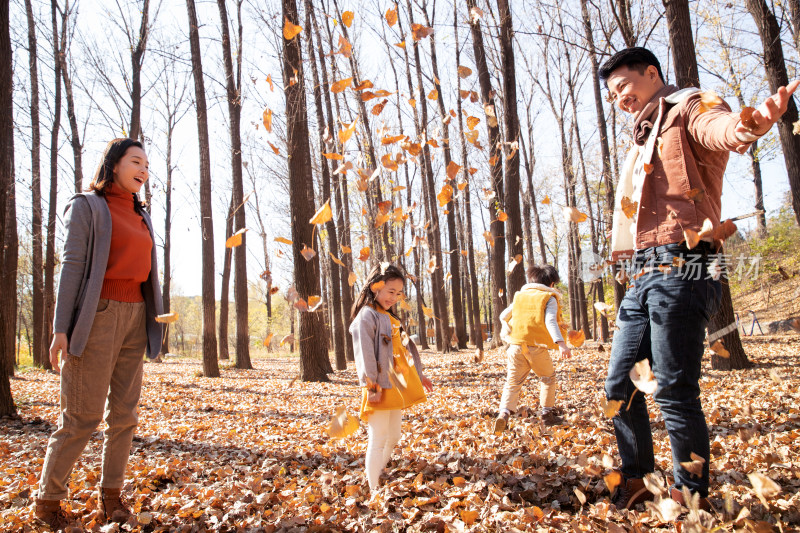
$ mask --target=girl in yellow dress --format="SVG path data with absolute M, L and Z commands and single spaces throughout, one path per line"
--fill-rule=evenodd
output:
M 380 473 L 388 462 L 401 434 L 402 410 L 425 401 L 425 391 L 432 392 L 433 383 L 423 375 L 421 359 L 414 343 L 408 338 L 392 308 L 403 297 L 404 275 L 397 266 L 382 262 L 371 270 L 366 283 L 354 305 L 351 314 L 352 323 L 349 329 L 353 339 L 356 368 L 362 389 L 361 419 L 367 422 L 368 430 L 368 444 L 365 461 L 367 479 L 371 490 L 377 490 Z M 413 366 L 409 364 L 408 353 L 413 358 Z

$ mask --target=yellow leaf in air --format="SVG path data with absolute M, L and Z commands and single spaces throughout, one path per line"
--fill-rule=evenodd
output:
M 354 272 L 350 272 L 348 276 L 348 285 L 352 287 L 357 280 L 357 276 Z
M 331 160 L 343 160 L 344 158 L 342 155 L 334 153 L 322 153 L 322 154 L 326 159 Z
M 316 253 L 312 248 L 308 248 L 304 243 L 303 247 L 300 252 L 306 261 L 310 261 L 316 254 Z
M 722 340 L 717 340 L 710 348 L 712 352 L 714 352 L 717 356 L 725 358 L 729 358 L 730 354 L 723 344 Z
M 703 465 L 705 464 L 706 460 L 702 457 L 691 451 L 690 456 L 691 461 L 680 462 L 681 467 L 691 473 L 692 477 L 702 477 L 703 471 Z
M 359 260 L 366 261 L 369 259 L 370 255 L 370 247 L 365 247 L 360 250 Z
M 418 41 L 427 37 L 433 34 L 433 29 L 425 26 L 421 24 L 412 24 L 411 27 L 412 32 L 412 36 L 415 41 Z
M 283 35 L 286 40 L 291 40 L 295 37 L 302 31 L 302 27 L 294 24 L 287 19 L 289 18 L 285 18 L 285 23 L 283 29 Z
M 699 112 L 703 113 L 707 111 L 716 106 L 723 104 L 723 100 L 712 90 L 706 90 L 700 94 L 700 103 Z
M 388 101 L 388 99 L 384 99 L 379 103 L 374 106 L 371 111 L 372 114 L 376 116 L 380 115 Z
M 236 247 L 241 245 L 243 241 L 243 236 L 247 229 L 248 228 L 242 228 L 235 233 L 227 239 L 225 244 L 226 248 L 231 248 Z
M 486 241 L 493 247 L 494 245 L 494 239 L 490 231 L 489 232 L 488 230 L 483 232 L 483 235 Z
M 458 182 L 457 185 L 458 190 L 463 190 L 467 187 L 468 183 L 465 181 L 460 181 L 462 182 Z
M 396 162 L 392 158 L 392 154 L 384 154 L 381 158 L 381 163 L 387 170 L 394 171 L 398 171 L 398 166 Z
M 431 308 L 429 308 L 423 305 L 422 307 L 423 313 L 426 317 L 430 318 L 433 317 L 433 309 Z
M 657 389 L 658 384 L 652 371 L 648 359 L 642 359 L 633 365 L 629 373 L 629 376 L 636 388 L 646 394 L 654 394 Z
M 387 10 L 385 14 L 385 19 L 388 25 L 392 27 L 397 23 L 398 17 L 397 8 L 393 8 Z
M 612 471 L 612 472 L 604 476 L 604 480 L 607 487 L 609 491 L 613 494 L 615 490 L 623 481 L 621 473 L 618 471 Z
M 457 70 L 458 74 L 459 77 L 463 79 L 471 75 L 472 74 L 472 70 L 468 67 L 464 66 L 458 66 Z
M 427 98 L 430 100 L 436 100 L 438 97 L 438 90 L 434 89 L 428 93 Z
M 462 256 L 467 257 L 468 257 L 468 251 L 466 250 L 461 250 L 461 252 L 460 252 Z
M 352 135 L 355 131 L 358 120 L 357 117 L 351 124 L 339 131 L 339 139 L 341 144 L 343 145 L 350 139 Z
M 448 165 L 446 170 L 446 174 L 448 179 L 453 180 L 458 173 L 462 167 L 454 162 L 455 161 L 451 161 Z
M 173 312 L 159 315 L 155 317 L 156 322 L 169 324 L 177 321 L 179 317 L 179 313 Z
M 585 333 L 581 330 L 569 330 L 568 333 L 568 341 L 575 347 L 579 347 L 583 345 L 585 341 Z
M 468 116 L 466 120 L 467 128 L 468 126 L 469 130 L 474 130 L 474 129 L 480 122 L 480 118 L 472 116 Z
M 391 215 L 387 214 L 378 214 L 375 219 L 375 222 L 374 227 L 378 228 L 379 227 L 383 225 L 384 223 L 388 222 L 391 217 Z
M 275 146 L 275 145 L 268 141 L 267 142 L 268 144 L 276 155 L 279 155 L 280 153 L 280 152 L 279 148 Z
M 266 79 L 267 84 L 268 83 L 270 89 L 270 93 L 274 91 L 274 85 L 270 75 L 268 75 Z
M 475 146 L 478 141 L 479 132 L 476 130 L 470 130 L 472 131 L 465 131 L 464 134 L 466 140 Z
M 283 237 L 276 237 L 274 240 L 277 242 L 289 245 L 293 245 L 293 241 Z
M 347 58 L 350 58 L 352 54 L 352 46 L 348 40 L 342 36 L 340 36 L 338 41 L 339 49 L 336 53 L 340 54 Z
M 269 333 L 265 339 L 264 338 L 263 344 L 265 347 L 269 345 L 274 335 L 274 333 Z
M 309 312 L 313 312 L 320 308 L 323 302 L 320 296 L 314 295 L 309 296 L 308 300 Z
M 330 86 L 330 91 L 334 93 L 339 93 L 345 90 L 348 87 L 352 86 L 353 77 L 349 77 L 335 82 Z
M 403 135 L 398 135 L 396 136 L 384 136 L 381 140 L 382 145 L 390 145 L 398 142 L 405 138 L 405 136 Z
M 453 194 L 453 188 L 449 184 L 445 183 L 437 196 L 437 199 L 440 207 L 447 205 L 451 201 Z
M 404 186 L 396 186 L 395 188 L 394 186 L 391 190 L 392 193 L 399 192 L 404 190 L 407 188 Z
M 364 80 L 356 86 L 353 90 L 356 91 L 361 91 L 365 89 L 373 88 L 374 87 L 373 83 L 369 80 Z
M 601 400 L 601 407 L 604 413 L 607 418 L 613 418 L 619 411 L 624 403 L 624 400 L 606 400 L 604 395 Z
M 293 335 L 289 334 L 289 335 L 284 336 L 281 340 L 279 344 L 280 348 L 286 344 L 292 343 L 296 340 L 295 339 Z
M 408 102 L 411 107 L 415 109 L 416 107 L 416 99 L 412 99 L 414 98 L 410 99 L 409 98 Z
M 345 406 L 338 406 L 335 413 L 332 418 L 327 431 L 329 436 L 336 439 L 345 438 L 357 431 L 359 427 L 359 423 L 357 419 L 351 415 L 347 414 Z
M 498 210 L 498 220 L 501 222 L 505 222 L 508 218 L 508 214 L 501 210 Z
M 350 28 L 354 19 L 354 13 L 351 11 L 346 11 L 342 13 L 342 22 L 346 27 Z
M 632 202 L 630 198 L 624 195 L 621 201 L 621 208 L 623 212 L 628 219 L 632 219 L 636 213 L 638 208 L 638 202 Z
M 581 223 L 587 220 L 588 216 L 580 211 L 576 207 L 566 206 L 562 208 L 562 210 L 564 217 L 567 222 Z
M 395 43 L 394 46 L 405 49 L 406 44 L 405 41 L 405 40 L 402 41 L 398 43 Z
M 343 245 L 340 244 L 340 246 L 342 253 L 351 253 L 351 251 L 352 251 L 350 247 Z
M 309 223 L 314 224 L 323 224 L 327 222 L 332 219 L 332 211 L 330 205 L 330 201 L 328 200 L 319 209 L 309 221 Z
M 551 202 L 549 195 L 547 196 L 545 196 L 541 203 L 544 205 L 549 205 Z
M 345 267 L 347 266 L 343 263 L 343 262 L 330 252 L 329 253 L 330 257 L 332 258 L 333 262 L 340 266 Z
M 273 117 L 272 111 L 268 108 L 266 108 L 263 113 L 263 124 L 268 133 L 272 131 L 272 115 Z

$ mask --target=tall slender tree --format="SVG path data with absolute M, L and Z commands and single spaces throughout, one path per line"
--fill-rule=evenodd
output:
M 243 230 L 246 226 L 246 215 L 244 202 L 241 130 L 242 88 L 241 79 L 243 47 L 243 29 L 241 12 L 242 0 L 235 0 L 237 29 L 235 55 L 232 49 L 227 9 L 225 0 L 217 0 L 221 23 L 222 43 L 231 140 L 232 200 L 235 231 Z M 246 255 L 246 234 L 242 234 L 242 243 L 234 249 L 235 268 L 234 281 L 234 295 L 236 310 L 236 369 L 251 369 L 248 314 L 248 301 Z M 233 56 L 237 59 L 234 72 Z
M 281 0 L 284 25 L 282 56 L 282 70 L 286 99 L 287 147 L 292 156 L 288 161 L 292 237 L 293 243 L 294 276 L 297 293 L 307 301 L 309 296 L 320 294 L 319 261 L 315 258 L 307 261 L 301 254 L 301 246 L 313 247 L 312 226 L 309 222 L 313 215 L 314 201 L 307 110 L 305 94 L 304 69 L 299 34 L 292 35 L 292 28 L 300 24 L 296 0 Z M 312 312 L 300 312 L 298 341 L 300 354 L 300 372 L 302 381 L 328 381 L 324 361 L 328 359 L 325 340 L 327 336 L 322 313 Z
M 217 359 L 217 343 L 215 327 L 215 295 L 213 217 L 211 199 L 211 168 L 207 110 L 196 8 L 194 0 L 186 0 L 188 20 L 192 70 L 195 89 L 195 101 L 198 130 L 198 143 L 200 166 L 200 194 L 202 249 L 202 299 L 203 331 L 203 372 L 206 377 L 220 377 Z

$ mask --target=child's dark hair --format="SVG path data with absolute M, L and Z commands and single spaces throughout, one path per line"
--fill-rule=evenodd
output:
M 605 82 L 617 68 L 624 66 L 643 74 L 649 65 L 656 66 L 658 74 L 662 82 L 666 82 L 659 62 L 655 55 L 648 49 L 641 47 L 632 47 L 621 50 L 615 54 L 602 65 L 598 72 L 600 79 Z
M 381 263 L 374 266 L 368 274 L 367 279 L 352 308 L 351 313 L 351 320 L 355 319 L 361 308 L 367 305 L 373 305 L 376 303 L 375 294 L 371 288 L 375 283 L 386 282 L 398 279 L 405 281 L 405 276 L 398 266 L 388 263 Z M 393 315 L 391 311 L 387 310 Z
M 545 264 L 543 265 L 534 265 L 528 268 L 526 272 L 528 283 L 536 283 L 548 286 L 553 285 L 561 280 L 555 266 Z

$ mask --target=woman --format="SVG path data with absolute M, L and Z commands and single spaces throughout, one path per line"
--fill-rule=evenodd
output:
M 106 519 L 125 522 L 131 514 L 119 497 L 137 420 L 137 406 L 141 390 L 144 352 L 150 359 L 158 356 L 163 331 L 155 319 L 162 308 L 152 224 L 136 194 L 149 177 L 147 156 L 140 142 L 120 137 L 108 143 L 101 163 L 87 192 L 75 195 L 65 209 L 66 239 L 55 311 L 54 334 L 50 350 L 50 360 L 56 372 L 60 372 L 61 412 L 57 429 L 50 437 L 42 471 L 35 509 L 36 517 L 56 529 L 69 524 L 72 519 L 59 505 L 66 495 L 69 477 L 75 463 L 102 419 L 109 424 L 104 436 L 99 497 L 99 510 Z

